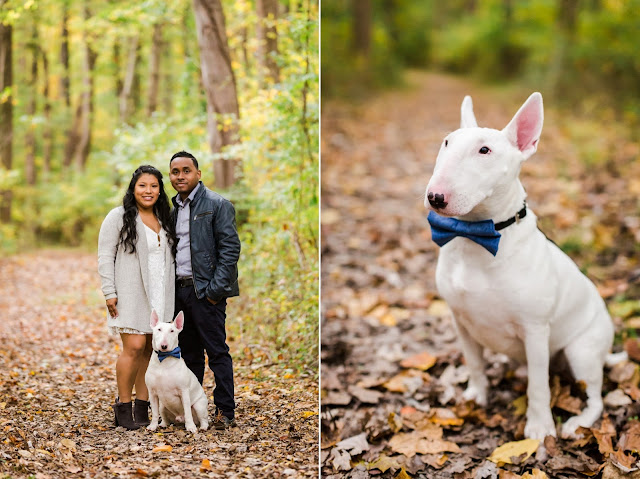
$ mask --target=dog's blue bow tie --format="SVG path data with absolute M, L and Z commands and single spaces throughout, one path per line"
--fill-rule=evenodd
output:
M 482 246 L 495 256 L 497 253 L 501 235 L 496 229 L 493 220 L 486 220 L 474 222 L 470 222 L 451 218 L 443 217 L 431 211 L 428 216 L 428 221 L 431 226 L 432 238 L 435 243 L 439 246 L 443 246 L 456 237 L 461 236 L 469 239 Z
M 172 356 L 170 357 L 180 358 L 181 354 L 180 356 L 181 351 L 180 347 L 177 347 L 170 351 L 155 351 L 157 352 L 159 361 L 161 362 L 168 357 Z

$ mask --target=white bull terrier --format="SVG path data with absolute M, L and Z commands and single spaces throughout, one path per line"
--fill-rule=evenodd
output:
M 605 305 L 593 283 L 581 273 L 576 264 L 537 228 L 535 215 L 527 208 L 525 191 L 518 177 L 522 163 L 536 151 L 543 124 L 543 106 L 541 93 L 531 95 L 503 130 L 477 127 L 470 96 L 464 97 L 461 109 L 461 128 L 447 135 L 439 151 L 433 175 L 426 189 L 425 207 L 432 208 L 429 217 L 434 241 L 442 246 L 437 265 L 436 282 L 439 293 L 447 302 L 453 314 L 470 377 L 464 398 L 483 406 L 487 405 L 488 382 L 484 372 L 483 347 L 499 352 L 526 364 L 528 371 L 526 438 L 541 439 L 548 435 L 557 436 L 550 407 L 549 359 L 563 351 L 575 379 L 586 383 L 587 405 L 581 414 L 570 418 L 561 429 L 562 437 L 574 437 L 579 426 L 590 427 L 600 417 L 603 407 L 601 392 L 605 359 L 613 341 L 614 329 Z
M 150 360 L 145 376 L 145 381 L 149 391 L 152 414 L 152 419 L 147 429 L 154 431 L 158 427 L 159 415 L 161 419 L 160 427 L 166 427 L 171 422 L 180 422 L 184 420 L 185 426 L 188 431 L 195 433 L 199 424 L 202 431 L 208 429 L 207 397 L 202 387 L 193 373 L 186 365 L 180 354 L 180 349 L 178 345 L 178 336 L 184 325 L 184 315 L 181 310 L 172 323 L 159 322 L 158 316 L 154 309 L 151 314 L 150 323 L 153 332 L 152 343 L 154 352 Z

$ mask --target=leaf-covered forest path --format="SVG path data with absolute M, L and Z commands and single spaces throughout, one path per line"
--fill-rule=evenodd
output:
M 438 248 L 431 242 L 423 195 L 443 136 L 459 127 L 460 104 L 465 94 L 472 94 L 478 125 L 502 129 L 531 92 L 482 87 L 453 76 L 415 72 L 408 76 L 408 87 L 372 96 L 368 101 L 357 104 L 334 100 L 322 103 L 322 170 L 321 469 L 324 477 L 516 478 L 521 477 L 621 477 L 622 470 L 637 470 L 636 440 L 640 440 L 638 366 L 630 361 L 605 372 L 606 415 L 578 442 L 554 440 L 546 442 L 546 455 L 508 454 L 514 464 L 497 464 L 486 460 L 497 446 L 523 438 L 526 376 L 522 368 L 498 355 L 489 355 L 490 405 L 486 409 L 456 402 L 464 388 L 467 374 L 446 304 L 437 296 L 434 274 Z M 617 346 L 640 325 L 638 247 L 640 231 L 638 196 L 640 189 L 639 147 L 608 111 L 594 110 L 592 118 L 563 113 L 547 102 L 539 151 L 524 164 L 521 178 L 528 193 L 528 205 L 539 215 L 541 229 L 565 249 L 592 278 L 607 301 L 618 331 Z M 562 422 L 584 406 L 584 394 L 566 378 L 552 376 L 553 417 Z M 624 345 L 637 361 L 637 341 L 631 336 Z
M 131 432 L 114 427 L 111 405 L 115 397 L 115 362 L 120 346 L 119 340 L 106 332 L 104 300 L 100 291 L 96 255 L 74 251 L 41 251 L 0 259 L 0 476 L 4 478 L 109 478 L 158 477 L 162 478 L 225 477 L 253 478 L 264 477 L 318 477 L 318 446 L 317 385 L 313 379 L 292 377 L 270 364 L 252 363 L 238 352 L 239 344 L 229 343 L 234 362 L 238 427 L 223 431 L 210 430 L 192 435 L 182 425 L 152 432 L 145 429 Z M 207 368 L 204 387 L 210 396 L 213 386 L 213 374 Z M 233 321 L 233 303 L 231 299 L 227 321 Z M 213 404 L 210 397 L 209 413 L 213 414 Z

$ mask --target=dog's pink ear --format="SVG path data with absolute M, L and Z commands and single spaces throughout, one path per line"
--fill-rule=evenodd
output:
M 180 332 L 183 328 L 184 324 L 184 315 L 183 311 L 180 311 L 176 317 L 174 321 L 175 321 L 175 326 Z
M 477 122 L 473 110 L 473 105 L 471 97 L 467 95 L 464 98 L 461 107 L 461 119 L 460 128 L 465 128 L 478 127 Z
M 543 124 L 543 103 L 541 94 L 535 91 L 527 100 L 518 111 L 510 122 L 503 131 L 507 136 L 510 142 L 520 150 L 524 154 L 525 159 L 532 155 L 537 149 L 538 144 Z
M 152 329 L 156 327 L 159 321 L 159 318 L 157 313 L 154 308 L 151 313 L 150 320 L 150 325 Z

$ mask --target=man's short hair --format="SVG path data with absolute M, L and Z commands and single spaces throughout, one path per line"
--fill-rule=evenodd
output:
M 192 159 L 193 162 L 196 169 L 199 169 L 199 167 L 197 159 L 191 153 L 184 151 L 179 151 L 172 156 L 170 162 L 170 167 L 172 162 L 175 158 L 177 158 L 184 157 Z

